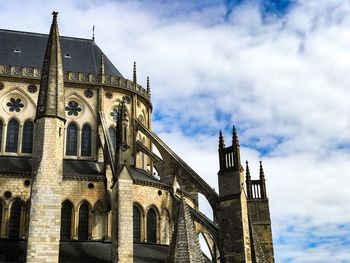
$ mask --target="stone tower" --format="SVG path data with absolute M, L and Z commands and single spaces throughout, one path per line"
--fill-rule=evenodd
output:
M 272 235 L 270 214 L 269 207 L 269 202 L 267 196 L 266 190 L 265 177 L 261 160 L 260 162 L 259 180 L 252 180 L 249 169 L 248 162 L 246 162 L 246 184 L 248 200 L 248 209 L 250 225 L 251 230 L 250 231 L 252 237 L 253 247 L 252 252 L 254 258 L 263 258 L 265 262 L 274 263 L 274 256 Z
M 244 191 L 244 177 L 243 170 L 240 159 L 240 147 L 236 130 L 234 126 L 233 130 L 232 145 L 233 146 L 225 147 L 222 134 L 220 131 L 219 144 L 219 151 L 220 171 L 218 172 L 219 192 L 219 198 L 217 216 L 220 255 L 220 261 L 223 263 L 229 263 L 233 262 L 238 263 L 248 263 L 252 262 L 249 225 L 247 201 L 245 192 Z
M 64 104 L 64 93 L 63 70 L 60 43 L 57 21 L 57 12 L 53 12 L 53 19 L 48 40 L 42 71 L 35 124 L 35 144 L 33 157 L 32 182 L 31 195 L 30 200 L 31 204 L 27 251 L 27 262 L 58 262 L 59 258 L 60 225 L 61 203 L 61 188 L 63 157 L 63 144 L 65 119 Z

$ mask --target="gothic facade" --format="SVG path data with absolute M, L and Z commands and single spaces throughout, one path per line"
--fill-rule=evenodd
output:
M 260 163 L 259 179 L 251 179 L 248 162 L 244 170 L 241 164 L 240 147 L 236 130 L 232 134 L 232 145 L 226 147 L 221 132 L 219 138 L 219 154 L 220 170 L 218 174 L 219 194 L 160 139 L 152 130 L 152 109 L 150 83 L 148 79 L 146 89 L 137 83 L 135 63 L 132 80 L 125 79 L 93 40 L 59 36 L 57 15 L 54 11 L 49 35 L 0 29 L 0 262 L 228 262 L 274 262 L 270 215 L 263 168 Z M 198 197 L 200 193 L 207 199 L 213 211 L 213 221 L 198 210 Z M 210 256 L 203 255 L 198 238 L 199 234 L 203 236 L 210 251 Z M 156 147 L 159 154 L 153 153 Z

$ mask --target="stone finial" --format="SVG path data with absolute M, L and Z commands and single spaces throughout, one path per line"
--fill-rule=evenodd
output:
M 233 146 L 239 146 L 239 141 L 236 128 L 234 125 L 233 127 L 232 142 Z
M 251 177 L 249 167 L 248 161 L 246 159 L 246 175 L 247 181 L 248 179 L 251 180 Z
M 149 96 L 151 95 L 150 84 L 150 80 L 148 75 L 147 77 L 147 82 L 146 91 Z
M 47 44 L 42 70 L 38 100 L 37 106 L 36 119 L 39 119 L 46 116 L 53 117 L 57 117 L 65 120 L 64 101 L 64 86 L 62 57 L 60 43 L 60 39 L 57 21 L 57 16 L 58 12 L 52 12 L 53 18 L 48 39 Z
M 101 53 L 100 62 L 100 75 L 104 75 L 105 73 L 105 64 L 104 55 L 105 54 Z
M 133 80 L 135 87 L 137 83 L 137 76 L 136 67 L 136 63 L 134 60 L 133 69 Z
M 221 130 L 220 129 L 219 136 L 219 149 L 223 149 L 225 147 L 224 138 Z

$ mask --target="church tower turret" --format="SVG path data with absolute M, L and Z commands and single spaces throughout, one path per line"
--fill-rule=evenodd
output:
M 31 201 L 29 229 L 28 237 L 27 262 L 58 262 L 59 258 L 60 224 L 61 212 L 61 186 L 63 159 L 63 144 L 65 119 L 64 102 L 64 85 L 62 60 L 59 35 L 57 21 L 57 12 L 53 12 L 53 19 L 48 40 L 42 71 L 36 117 L 35 126 L 35 145 L 33 157 Z
M 219 148 L 220 170 L 218 173 L 219 191 L 219 201 L 217 215 L 217 219 L 219 227 L 220 262 L 225 263 L 252 263 L 248 213 L 246 195 L 244 191 L 244 175 L 240 160 L 240 147 L 236 129 L 233 126 L 232 142 L 232 146 L 225 147 L 222 133 L 220 131 L 219 142 Z

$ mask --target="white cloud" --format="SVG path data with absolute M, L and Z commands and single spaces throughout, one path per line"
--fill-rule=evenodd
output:
M 117 1 L 93 2 L 65 1 L 54 2 L 34 0 L 29 2 L 15 1 L 0 4 L 1 27 L 6 28 L 47 33 L 49 29 L 51 10 L 59 10 L 60 34 L 90 38 L 92 25 L 96 24 L 96 41 L 121 72 L 130 79 L 132 68 L 132 62 L 136 59 L 138 66 L 138 80 L 144 84 L 147 75 L 151 76 L 152 98 L 155 110 L 162 118 L 153 125 L 164 140 L 212 185 L 217 188 L 216 174 L 218 169 L 217 142 L 217 130 L 226 129 L 226 140 L 230 141 L 228 130 L 234 122 L 239 128 L 242 150 L 242 160 L 250 159 L 252 173 L 258 174 L 258 160 L 262 158 L 265 165 L 275 238 L 306 239 L 304 232 L 291 235 L 282 224 L 296 222 L 306 224 L 303 220 L 310 222 L 303 230 L 318 226 L 332 226 L 350 223 L 349 184 L 350 103 L 349 98 L 350 72 L 350 3 L 339 0 L 329 1 L 323 0 L 299 1 L 284 17 L 263 22 L 257 7 L 253 5 L 246 5 L 234 10 L 227 23 L 222 23 L 225 7 L 209 5 L 199 11 L 193 10 L 185 11 L 178 5 L 168 6 L 153 2 L 150 6 L 143 2 Z M 292 241 L 287 245 L 277 242 L 276 251 L 279 261 L 287 261 L 290 257 L 295 262 L 339 262 L 350 259 L 349 244 L 341 245 L 333 243 L 305 251 Z M 315 254 L 322 255 L 315 260 L 311 257 Z M 340 238 L 345 233 L 335 231 Z M 262 156 L 267 147 L 267 154 Z

